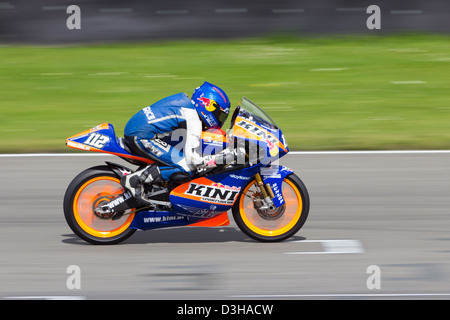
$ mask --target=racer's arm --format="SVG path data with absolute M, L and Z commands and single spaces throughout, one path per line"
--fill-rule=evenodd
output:
M 193 109 L 183 109 L 183 115 L 185 119 L 186 123 L 185 150 L 184 154 L 186 158 L 186 162 L 194 169 L 203 163 L 204 159 L 201 155 L 199 151 L 200 147 L 200 142 L 202 130 L 202 124 L 199 118 L 198 119 L 197 111 Z
M 203 168 L 214 167 L 218 165 L 232 163 L 236 158 L 236 151 L 229 149 L 225 149 L 214 155 L 202 156 L 200 152 L 200 143 L 202 128 L 202 124 L 197 115 L 195 110 L 184 110 L 184 116 L 186 120 L 186 132 L 185 155 L 187 163 L 191 164 L 197 168 Z

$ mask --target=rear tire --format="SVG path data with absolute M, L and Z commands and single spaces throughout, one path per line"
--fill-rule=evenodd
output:
M 110 200 L 125 192 L 119 180 L 115 174 L 110 170 L 108 166 L 97 166 L 84 171 L 74 178 L 67 188 L 64 198 L 64 213 L 66 221 L 73 232 L 82 239 L 93 244 L 115 244 L 125 240 L 133 234 L 136 230 L 129 227 L 135 216 L 134 209 L 131 213 L 123 215 L 120 219 L 115 220 L 102 218 L 96 215 L 93 210 L 98 204 L 105 199 Z
M 310 204 L 309 196 L 305 186 L 299 177 L 294 174 L 290 174 L 283 180 L 282 191 L 285 202 L 284 212 L 279 207 L 279 213 L 271 216 L 265 216 L 257 211 L 253 205 L 253 200 L 249 197 L 252 192 L 256 190 L 256 181 L 252 180 L 244 189 L 237 200 L 232 209 L 234 220 L 242 231 L 253 239 L 264 242 L 273 242 L 282 241 L 295 235 L 305 223 L 308 216 Z

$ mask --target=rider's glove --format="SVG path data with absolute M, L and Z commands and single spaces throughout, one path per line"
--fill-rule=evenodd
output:
M 212 155 L 203 157 L 203 159 L 200 165 L 198 165 L 198 168 L 213 168 L 219 165 L 231 164 L 232 163 L 236 160 L 236 152 L 237 151 L 233 150 L 226 149 L 216 155 Z
M 216 163 L 216 156 L 212 155 L 211 155 L 203 158 L 202 163 L 197 167 L 202 168 L 212 168 L 217 166 Z
M 215 158 L 216 164 L 221 165 L 230 164 L 236 161 L 236 150 L 224 149 L 222 152 L 215 156 Z

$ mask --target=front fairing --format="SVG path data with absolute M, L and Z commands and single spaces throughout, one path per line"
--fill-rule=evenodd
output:
M 255 104 L 244 97 L 241 103 L 237 108 L 233 116 L 229 135 L 239 140 L 247 141 L 253 145 L 253 149 L 259 152 L 263 151 L 263 155 L 259 154 L 257 156 L 258 160 L 264 163 L 270 163 L 285 155 L 289 152 L 285 138 L 281 130 L 272 119 L 260 108 Z

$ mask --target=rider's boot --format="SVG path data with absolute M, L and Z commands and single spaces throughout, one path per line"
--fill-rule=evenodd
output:
M 157 182 L 162 181 L 160 171 L 158 165 L 152 164 L 142 169 L 130 174 L 126 175 L 121 178 L 121 185 L 132 194 L 139 204 L 146 206 L 148 206 L 151 204 L 150 199 L 146 198 L 144 184 L 149 184 Z

